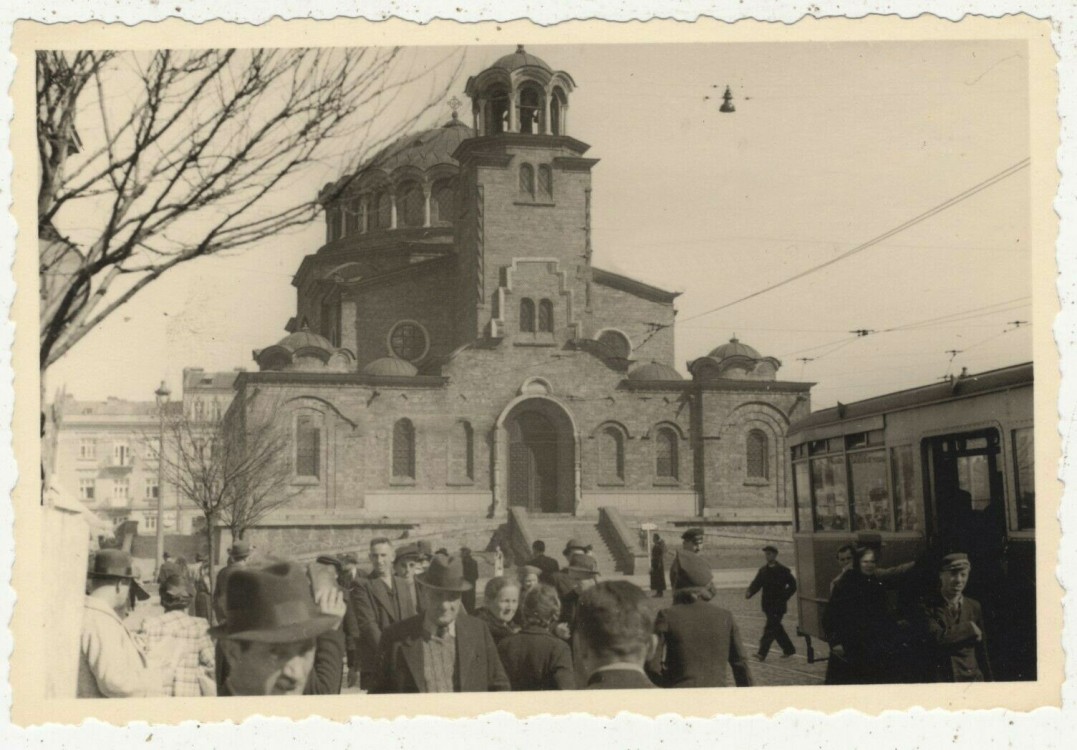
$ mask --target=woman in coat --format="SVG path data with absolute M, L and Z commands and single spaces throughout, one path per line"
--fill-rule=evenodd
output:
M 499 654 L 513 691 L 558 690 L 570 690 L 576 687 L 572 654 L 567 642 L 551 633 L 551 629 L 557 622 L 560 611 L 560 602 L 553 587 L 542 583 L 528 591 L 521 608 L 524 624 L 520 632 L 506 637 L 498 645 Z
M 653 544 L 651 553 L 650 572 L 650 588 L 655 591 L 655 598 L 661 598 L 664 594 L 666 587 L 665 560 L 666 544 L 656 532 L 653 536 Z
M 519 599 L 519 584 L 512 578 L 504 576 L 495 576 L 488 581 L 484 590 L 484 596 L 483 607 L 477 611 L 475 616 L 484 621 L 487 625 L 496 645 L 504 638 L 517 632 L 519 628 L 513 621 L 518 607 Z

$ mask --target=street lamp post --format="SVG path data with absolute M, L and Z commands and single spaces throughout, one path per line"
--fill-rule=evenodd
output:
M 163 461 L 164 443 L 164 408 L 170 398 L 170 391 L 163 379 L 160 386 L 155 392 L 155 396 L 159 417 L 159 442 L 157 459 L 158 463 L 158 475 L 156 521 L 156 558 L 157 570 L 159 571 L 163 561 L 164 543 L 164 502 L 163 497 L 164 479 L 164 465 Z

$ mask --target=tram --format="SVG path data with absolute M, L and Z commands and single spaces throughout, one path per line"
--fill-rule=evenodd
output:
M 996 680 L 1035 680 L 1036 674 L 1035 506 L 1032 362 L 972 375 L 964 373 L 949 380 L 821 410 L 790 426 L 788 440 L 795 507 L 794 549 L 798 574 L 799 634 L 807 639 L 809 659 L 815 658 L 812 638 L 826 640 L 822 621 L 832 582 L 842 572 L 835 556 L 840 547 L 849 543 L 877 547 L 884 567 L 917 560 L 919 591 L 937 584 L 932 562 L 950 551 L 966 551 L 974 563 L 966 593 L 983 604 L 988 651 Z

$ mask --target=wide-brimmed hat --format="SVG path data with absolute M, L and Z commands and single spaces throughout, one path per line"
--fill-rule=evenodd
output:
M 187 606 L 193 598 L 193 594 L 186 580 L 181 575 L 171 575 L 162 582 L 159 591 L 161 605 L 167 609 L 173 609 Z
M 331 566 L 340 571 L 342 568 L 342 561 L 339 556 L 329 555 L 319 555 L 316 559 L 317 564 Z
M 567 569 L 570 573 L 582 576 L 598 576 L 598 564 L 596 559 L 590 555 L 585 553 L 575 553 L 570 557 Z
M 587 551 L 592 550 L 592 545 L 584 542 L 577 538 L 570 538 L 566 544 L 562 554 L 567 555 L 571 549 L 577 549 Z
M 314 603 L 310 580 L 302 567 L 290 562 L 279 562 L 263 567 L 238 568 L 228 579 L 226 595 L 227 611 L 225 623 L 209 630 L 213 637 L 237 640 L 276 643 L 292 642 L 312 638 L 335 627 L 340 621 L 335 615 L 323 614 Z
M 417 559 L 421 556 L 418 546 L 414 544 L 409 544 L 396 548 L 395 552 L 394 561 L 395 562 L 410 558 Z
M 439 554 L 434 556 L 428 569 L 423 573 L 416 577 L 416 581 L 427 588 L 451 592 L 461 592 L 470 591 L 473 587 L 471 583 L 464 579 L 462 561 L 458 558 Z
M 229 549 L 227 554 L 234 559 L 242 559 L 248 557 L 251 553 L 251 547 L 248 541 L 244 540 L 237 540 Z
M 109 578 L 129 580 L 132 589 L 137 599 L 143 601 L 150 598 L 149 593 L 142 587 L 137 579 L 137 574 L 133 566 L 131 555 L 126 551 L 115 549 L 100 550 L 95 554 L 92 566 L 87 575 L 92 578 Z
M 702 528 L 694 527 L 686 530 L 681 536 L 682 540 L 694 542 L 702 542 L 704 538 L 704 532 Z
M 953 553 L 945 556 L 940 562 L 939 571 L 967 570 L 971 568 L 971 564 L 966 553 Z
M 702 557 L 692 552 L 683 550 L 678 553 L 679 571 L 676 577 L 676 589 L 697 588 L 705 587 L 713 581 L 713 573 L 710 567 Z

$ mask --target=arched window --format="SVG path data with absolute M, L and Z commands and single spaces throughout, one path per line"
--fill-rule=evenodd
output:
M 746 460 L 747 474 L 748 478 L 769 479 L 769 453 L 767 436 L 762 430 L 754 429 L 748 433 L 746 443 Z
M 295 472 L 297 476 L 317 478 L 320 476 L 320 442 L 321 432 L 317 418 L 313 415 L 307 414 L 298 416 L 296 420 L 296 437 Z
M 527 134 L 540 133 L 543 92 L 535 86 L 527 86 L 520 90 L 518 111 L 519 115 L 519 132 Z
M 563 128 L 562 117 L 563 119 L 563 94 L 560 89 L 555 89 L 551 98 L 550 125 L 550 132 L 554 135 L 561 135 Z
M 535 306 L 533 301 L 529 298 L 522 298 L 520 303 L 519 327 L 521 332 L 535 332 Z
M 469 422 L 460 420 L 454 426 L 450 441 L 449 474 L 450 482 L 460 483 L 473 481 L 474 477 L 474 435 L 473 430 Z
M 434 182 L 431 193 L 431 224 L 444 224 L 451 223 L 454 218 L 455 196 L 455 185 L 451 179 L 444 179 Z
M 554 329 L 554 318 L 553 303 L 548 299 L 542 299 L 539 304 L 538 311 L 538 331 L 552 333 Z
M 538 167 L 538 192 L 540 196 L 548 199 L 552 197 L 552 171 L 550 166 L 543 164 Z
M 392 199 L 389 193 L 383 190 L 374 193 L 371 198 L 371 214 L 369 218 L 371 229 L 388 229 L 391 227 L 392 215 Z
M 656 459 L 656 477 L 663 479 L 677 479 L 679 474 L 678 439 L 677 434 L 671 429 L 667 427 L 658 428 L 655 441 Z
M 403 418 L 394 423 L 392 443 L 392 473 L 394 479 L 415 479 L 415 432 L 414 427 L 410 420 Z
M 509 103 L 509 94 L 506 88 L 500 87 L 495 87 L 488 90 L 487 97 L 488 97 L 486 115 L 485 134 L 494 135 L 507 131 L 507 126 Z
M 535 198 L 535 177 L 534 168 L 529 164 L 525 164 L 520 165 L 519 174 L 519 188 L 521 193 L 531 199 Z
M 616 483 L 624 481 L 624 435 L 620 429 L 610 424 L 599 435 L 599 451 L 600 481 L 607 483 Z
M 327 241 L 331 242 L 340 238 L 340 212 L 341 210 L 339 205 L 334 205 L 326 209 L 327 233 Z
M 346 217 L 345 218 L 344 235 L 349 236 L 359 233 L 360 229 L 361 208 L 360 199 L 356 197 L 348 200 L 344 203 Z
M 409 182 L 400 186 L 397 199 L 398 227 L 420 227 L 424 225 L 425 199 L 422 189 L 417 182 Z

